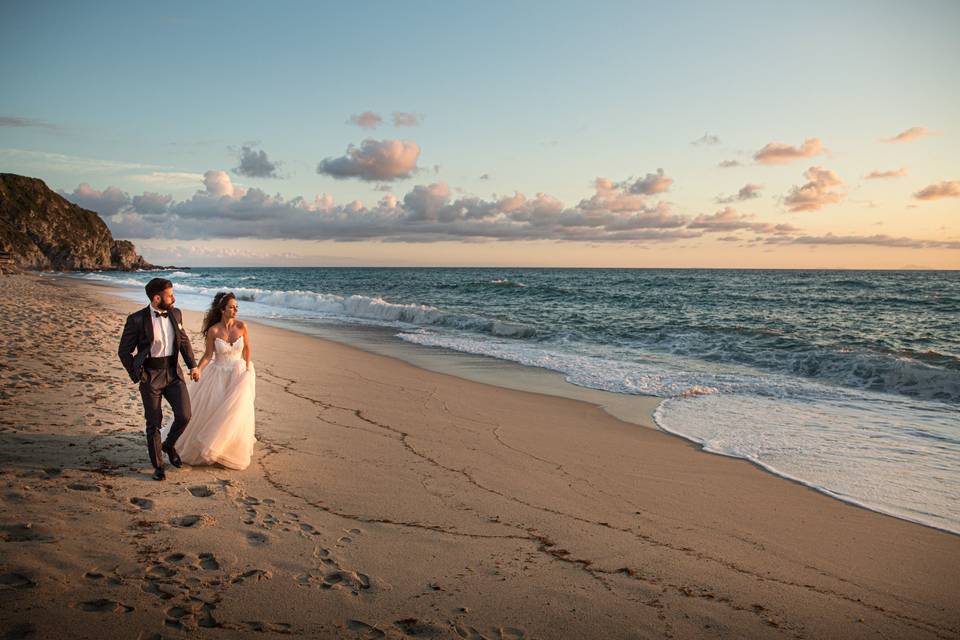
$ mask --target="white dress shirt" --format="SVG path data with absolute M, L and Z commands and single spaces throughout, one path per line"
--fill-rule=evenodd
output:
M 151 357 L 164 357 L 174 355 L 174 337 L 173 316 L 169 311 L 166 318 L 156 316 L 157 311 L 151 304 L 148 308 L 152 322 L 154 339 L 151 345 L 150 354 Z

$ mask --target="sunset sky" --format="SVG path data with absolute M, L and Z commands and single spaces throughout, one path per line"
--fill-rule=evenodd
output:
M 358 3 L 336 6 L 313 2 L 239 3 L 7 3 L 0 24 L 0 171 L 40 177 L 67 198 L 102 215 L 116 237 L 131 239 L 149 261 L 182 265 L 358 265 L 865 268 L 960 268 L 960 37 L 960 2 L 945 2 L 663 3 L 620 2 Z

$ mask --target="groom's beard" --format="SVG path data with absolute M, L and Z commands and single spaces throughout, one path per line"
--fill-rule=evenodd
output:
M 158 308 L 163 311 L 169 311 L 173 306 L 175 302 L 173 298 L 169 304 L 162 300 L 158 302 Z

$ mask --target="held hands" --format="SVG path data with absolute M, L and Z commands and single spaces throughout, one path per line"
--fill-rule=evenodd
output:
M 201 372 L 199 368 L 194 368 L 190 370 L 190 375 L 193 381 L 197 382 L 200 380 L 201 376 Z

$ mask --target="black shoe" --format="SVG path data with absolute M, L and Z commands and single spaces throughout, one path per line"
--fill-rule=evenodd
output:
M 181 459 L 179 455 L 176 451 L 174 447 L 164 444 L 161 449 L 168 455 L 170 462 L 174 467 L 178 468 L 182 468 L 182 463 Z
M 152 479 L 159 481 L 165 480 L 165 470 L 161 467 L 157 467 L 152 475 Z

